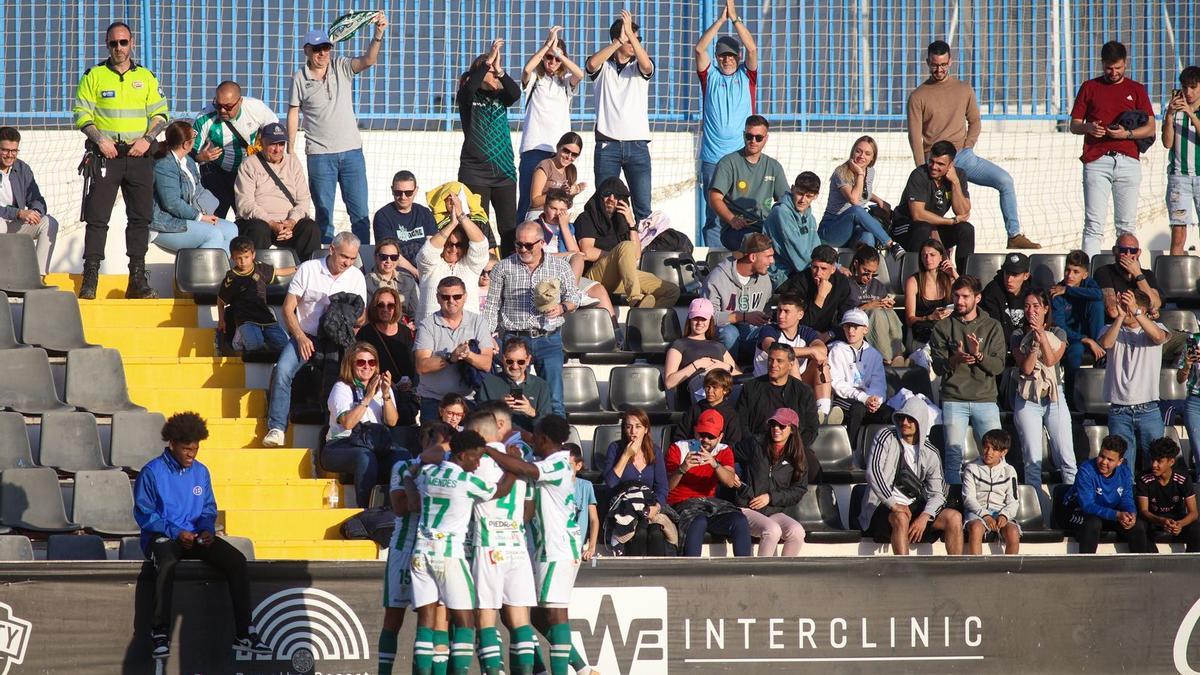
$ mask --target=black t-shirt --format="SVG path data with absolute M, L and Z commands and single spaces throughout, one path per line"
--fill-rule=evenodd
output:
M 392 202 L 380 208 L 373 216 L 373 231 L 376 244 L 386 238 L 394 238 L 401 242 L 400 253 L 415 266 L 420 249 L 427 239 L 439 231 L 431 211 L 423 205 L 414 204 L 408 213 L 401 213 Z
M 1138 480 L 1135 486 L 1135 497 L 1148 497 L 1148 509 L 1151 514 L 1164 518 L 1179 520 L 1186 516 L 1188 512 L 1186 500 L 1194 495 L 1192 482 L 1187 476 L 1178 472 L 1174 472 L 1171 480 L 1163 487 L 1153 473 L 1149 472 L 1142 475 Z
M 1138 283 L 1128 278 L 1124 270 L 1114 263 L 1110 263 L 1102 266 L 1095 272 L 1094 279 L 1101 289 L 1111 289 L 1118 293 L 1135 290 Z M 1154 290 L 1160 290 L 1156 277 L 1153 271 L 1149 269 L 1141 269 L 1141 273 L 1145 275 L 1148 283 Z
M 276 319 L 267 302 L 266 289 L 274 278 L 273 266 L 263 262 L 256 262 L 253 271 L 244 275 L 232 270 L 228 270 L 217 297 L 227 305 L 227 325 L 239 326 L 245 323 L 253 323 L 261 325 L 276 323 Z
M 603 251 L 610 251 L 620 243 L 629 240 L 629 228 L 623 215 L 615 214 L 606 221 L 593 218 L 591 214 L 585 211 L 574 223 L 576 240 L 580 241 L 586 238 L 595 239 L 595 247 Z
M 835 331 L 840 325 L 841 318 L 846 311 L 856 306 L 851 292 L 849 279 L 845 275 L 835 272 L 831 277 L 832 289 L 826 298 L 822 307 L 817 307 L 814 302 L 817 292 L 817 285 L 812 276 L 812 272 L 806 268 L 795 273 L 777 289 L 778 295 L 797 294 L 804 298 L 807 304 L 800 325 L 808 326 L 819 332 Z
M 951 209 L 951 196 L 952 190 L 950 182 L 944 178 L 936 181 L 930 177 L 927 166 L 921 166 L 913 170 L 909 177 L 900 201 L 894 212 L 893 223 L 908 223 L 914 220 L 909 207 L 910 202 L 923 202 L 926 211 L 938 216 L 943 216 Z M 959 177 L 959 182 L 964 195 L 969 197 L 965 172 L 956 167 Z

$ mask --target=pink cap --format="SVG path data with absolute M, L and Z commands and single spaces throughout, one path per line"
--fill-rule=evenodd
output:
M 699 318 L 711 319 L 714 314 L 714 307 L 711 301 L 705 298 L 696 298 L 690 303 L 688 313 L 688 319 Z

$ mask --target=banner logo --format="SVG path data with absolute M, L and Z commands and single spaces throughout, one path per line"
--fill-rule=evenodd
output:
M 370 658 L 368 642 L 362 623 L 349 605 L 333 594 L 316 588 L 290 588 L 276 593 L 261 601 L 253 612 L 252 621 L 264 643 L 272 648 L 271 656 L 256 656 L 239 651 L 236 656 L 238 661 L 261 660 L 289 661 L 296 673 L 310 673 L 318 661 L 342 661 L 365 660 Z
M 7 675 L 12 664 L 22 665 L 27 650 L 31 629 L 31 623 L 14 615 L 10 606 L 0 602 L 0 675 Z
M 1173 646 L 1173 660 L 1175 668 L 1180 675 L 1200 675 L 1200 671 L 1193 669 L 1188 661 L 1188 652 L 1192 636 L 1200 619 L 1200 598 L 1191 607 L 1182 620 L 1176 634 Z
M 570 616 L 574 642 L 587 661 L 601 672 L 622 675 L 654 675 L 668 671 L 667 621 L 668 617 L 668 595 L 666 587 L 575 587 L 572 592 Z

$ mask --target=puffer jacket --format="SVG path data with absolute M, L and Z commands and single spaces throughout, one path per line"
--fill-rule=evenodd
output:
M 1019 506 L 1017 495 L 1017 476 L 1015 468 L 1003 460 L 995 467 L 986 466 L 981 458 L 962 467 L 962 495 L 965 514 L 974 513 L 980 515 L 1004 515 L 1010 522 L 1016 517 Z

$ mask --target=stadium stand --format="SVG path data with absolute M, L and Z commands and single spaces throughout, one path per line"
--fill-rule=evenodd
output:
M 134 500 L 129 478 L 122 471 L 110 470 L 88 470 L 76 472 L 74 479 L 74 492 L 71 518 L 88 532 L 110 538 L 136 535 L 141 531 L 133 517 Z
M 103 538 L 95 534 L 73 535 L 56 534 L 48 536 L 46 554 L 47 560 L 58 561 L 91 561 L 107 559 Z
M 17 338 L 10 304 L 9 297 L 6 293 L 0 292 L 0 350 L 4 350 L 25 347 Z
M 16 529 L 42 533 L 77 532 L 82 526 L 68 519 L 56 472 L 49 467 L 5 469 L 0 475 L 0 522 Z
M 35 415 L 53 411 L 70 409 L 58 396 L 53 381 L 47 353 L 38 347 L 30 349 L 14 349 L 0 351 L 0 372 L 5 373 L 6 385 L 0 389 L 0 406 L 21 413 Z
M 0 536 L 0 561 L 14 562 L 34 560 L 34 552 L 31 540 L 23 535 L 17 535 L 5 534 Z
M 94 471 L 112 468 L 105 463 L 95 416 L 87 412 L 48 412 L 42 416 L 40 428 L 39 465 L 56 469 L 62 474 L 73 474 L 83 471 Z
M 84 339 L 82 320 L 77 299 L 72 293 L 55 289 L 32 290 L 25 294 L 24 301 L 21 341 L 25 344 L 44 348 L 49 354 L 62 355 L 72 350 L 95 347 Z

